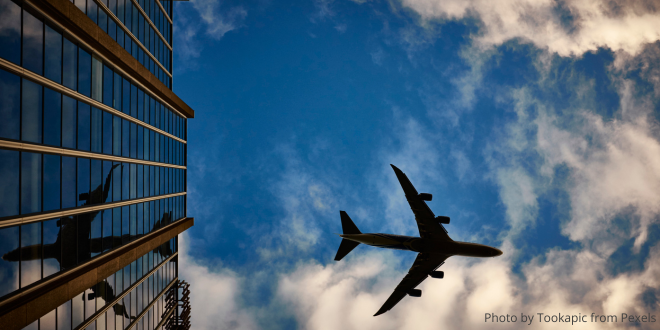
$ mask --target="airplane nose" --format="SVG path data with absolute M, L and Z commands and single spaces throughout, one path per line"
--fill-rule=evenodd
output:
M 503 254 L 504 253 L 500 250 L 495 248 L 493 248 L 492 254 L 493 252 L 493 257 L 499 256 Z

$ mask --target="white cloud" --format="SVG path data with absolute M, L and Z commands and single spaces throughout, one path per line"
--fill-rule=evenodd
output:
M 220 9 L 222 3 L 218 0 L 191 0 L 191 2 L 201 18 L 206 25 L 206 33 L 214 39 L 220 39 L 228 32 L 236 29 L 240 26 L 247 15 L 247 11 L 242 7 L 238 6 L 229 8 L 224 10 Z
M 595 50 L 599 47 L 608 47 L 613 50 L 622 50 L 631 54 L 638 54 L 644 45 L 660 39 L 660 14 L 656 3 L 644 1 L 612 1 L 590 0 L 557 1 L 545 0 L 510 0 L 502 1 L 472 0 L 468 1 L 458 0 L 402 0 L 403 5 L 412 9 L 424 19 L 458 20 L 475 17 L 482 22 L 481 31 L 473 37 L 476 44 L 485 49 L 518 38 L 534 44 L 540 48 L 555 52 L 562 56 L 579 55 L 591 50 Z
M 179 278 L 191 284 L 191 293 L 192 325 L 194 329 L 258 329 L 254 312 L 243 305 L 240 297 L 242 293 L 243 284 L 247 279 L 241 277 L 234 272 L 219 265 L 210 267 L 194 258 L 189 252 L 191 237 L 186 233 L 179 235 Z
M 176 46 L 176 55 L 180 59 L 175 67 L 178 71 L 180 69 L 197 68 L 193 60 L 199 57 L 203 48 L 204 43 L 202 34 L 206 35 L 215 40 L 219 40 L 227 33 L 241 27 L 247 15 L 247 11 L 243 7 L 239 6 L 228 8 L 222 8 L 222 3 L 218 0 L 193 0 L 188 3 L 176 3 L 177 16 L 175 14 L 174 35 Z

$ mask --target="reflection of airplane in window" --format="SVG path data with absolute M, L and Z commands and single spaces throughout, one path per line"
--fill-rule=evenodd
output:
M 104 300 L 106 304 L 115 300 L 116 296 L 113 287 L 105 280 L 104 280 L 91 288 L 92 292 L 87 295 L 87 300 L 92 300 L 98 297 Z M 128 319 L 136 319 L 136 316 L 129 316 L 126 307 L 120 303 L 116 303 L 112 307 L 116 315 L 122 315 Z M 82 299 L 85 300 L 85 296 L 83 294 Z
M 73 216 L 59 218 L 57 222 L 59 229 L 56 241 L 52 244 L 43 244 L 43 258 L 48 259 L 52 258 L 57 260 L 63 270 L 76 266 L 78 260 L 89 260 L 93 253 L 97 254 L 102 253 L 104 246 L 119 246 L 130 239 L 129 234 L 114 236 L 108 236 L 96 238 L 91 238 L 92 221 L 101 211 L 95 211 L 78 215 L 76 220 Z M 90 193 L 83 193 L 79 195 L 79 201 L 85 201 L 84 206 L 106 202 L 108 196 L 114 170 L 119 164 L 114 164 L 105 180 L 105 184 L 101 184 Z M 40 245 L 33 245 L 16 249 L 3 255 L 2 259 L 6 261 L 33 260 L 38 260 L 42 258 Z M 152 231 L 160 228 L 162 224 L 170 223 L 172 218 L 171 211 L 163 214 L 161 219 L 157 220 L 152 227 Z M 173 253 L 168 243 L 166 247 L 158 247 L 156 251 L 166 258 Z M 82 246 L 78 246 L 77 242 L 90 242 Z M 140 238 L 143 234 L 133 235 L 133 239 Z
M 391 165 L 404 191 L 407 200 L 414 214 L 421 237 L 412 237 L 388 234 L 379 234 L 361 233 L 345 211 L 340 211 L 343 233 L 341 237 L 343 238 L 337 253 L 335 260 L 339 261 L 361 243 L 378 247 L 413 251 L 418 252 L 417 257 L 408 273 L 395 289 L 391 295 L 374 316 L 382 314 L 391 309 L 407 295 L 421 297 L 421 290 L 414 288 L 429 276 L 440 279 L 444 277 L 444 273 L 437 270 L 444 262 L 448 258 L 455 255 L 473 257 L 494 257 L 503 254 L 499 249 L 479 244 L 454 241 L 450 238 L 442 224 L 449 224 L 450 218 L 443 216 L 436 217 L 425 202 L 432 200 L 432 194 L 418 193 L 405 174 L 395 166 Z

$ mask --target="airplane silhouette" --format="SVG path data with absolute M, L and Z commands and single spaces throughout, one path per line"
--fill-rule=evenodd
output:
M 107 303 L 113 301 L 116 297 L 113 287 L 105 279 L 91 288 L 92 292 L 87 295 L 87 300 L 92 300 L 99 296 L 102 299 Z M 114 305 L 112 307 L 116 315 L 122 315 L 128 319 L 136 319 L 136 316 L 129 316 L 126 307 L 122 304 L 118 302 Z M 85 300 L 84 294 L 82 297 L 83 301 Z
M 380 315 L 388 311 L 401 301 L 407 295 L 421 298 L 421 290 L 414 288 L 429 276 L 433 278 L 442 279 L 445 273 L 437 270 L 450 256 L 487 257 L 494 257 L 502 255 L 502 251 L 493 247 L 474 243 L 453 241 L 442 224 L 449 224 L 450 218 L 445 216 L 436 217 L 424 201 L 432 201 L 432 195 L 427 193 L 418 193 L 405 174 L 395 166 L 391 165 L 404 191 L 407 200 L 414 214 L 421 237 L 414 237 L 377 233 L 362 233 L 353 222 L 345 211 L 340 211 L 340 215 L 343 229 L 342 240 L 336 255 L 335 260 L 339 261 L 361 243 L 382 248 L 406 250 L 418 252 L 417 257 L 408 273 L 395 289 L 391 295 L 374 316 Z
M 56 224 L 60 228 L 55 243 L 42 245 L 38 244 L 18 248 L 7 253 L 2 256 L 2 260 L 17 262 L 21 260 L 40 260 L 43 254 L 43 259 L 56 259 L 63 270 L 76 266 L 78 260 L 91 260 L 92 253 L 101 254 L 104 246 L 119 246 L 130 239 L 130 234 L 115 236 L 108 236 L 97 238 L 91 238 L 91 223 L 101 210 L 77 215 L 77 221 L 73 216 L 63 217 Z M 105 180 L 105 185 L 101 184 L 90 193 L 79 193 L 79 200 L 86 202 L 81 206 L 103 203 L 107 200 L 114 169 L 121 164 L 115 164 L 111 168 L 109 173 Z M 163 213 L 162 218 L 156 221 L 152 227 L 152 231 L 160 228 L 162 224 L 170 224 L 172 217 L 172 211 Z M 159 254 L 165 258 L 173 254 L 170 244 L 165 244 L 155 249 Z M 144 234 L 133 235 L 134 239 L 144 236 Z M 89 242 L 89 244 L 82 244 L 78 246 L 77 242 Z

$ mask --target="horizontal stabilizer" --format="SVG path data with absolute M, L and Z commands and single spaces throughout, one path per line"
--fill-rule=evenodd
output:
M 335 260 L 338 261 L 342 259 L 356 247 L 361 243 L 345 239 L 342 239 L 341 243 L 336 255 Z
M 357 227 L 345 211 L 340 211 L 340 215 L 342 224 L 343 234 L 361 234 L 360 230 Z

